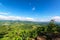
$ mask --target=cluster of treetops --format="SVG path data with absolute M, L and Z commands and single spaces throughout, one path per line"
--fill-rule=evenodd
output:
M 44 36 L 48 37 L 52 36 L 50 37 L 57 35 L 55 34 L 59 34 L 60 32 L 60 26 L 54 23 L 56 22 L 53 20 L 51 20 L 46 26 L 42 26 L 38 25 L 39 26 L 32 25 L 28 25 L 20 24 L 22 25 L 18 24 L 8 25 L 4 25 L 0 26 L 0 40 L 29 40 L 31 38 L 36 38 L 38 36 Z M 27 29 L 27 27 L 28 27 L 28 28 Z

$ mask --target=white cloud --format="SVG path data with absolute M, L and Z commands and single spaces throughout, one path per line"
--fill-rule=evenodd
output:
M 50 20 L 47 19 L 39 19 L 27 17 L 23 17 L 17 16 L 12 16 L 0 15 L 0 20 L 19 20 L 26 21 L 30 21 L 41 22 L 46 22 Z
M 0 20 L 17 20 L 28 21 L 34 21 L 34 19 L 32 18 L 26 17 L 14 16 L 8 16 L 0 15 Z
M 2 12 L 0 12 L 0 15 L 8 15 L 10 13 L 6 12 L 8 13 Z
M 53 19 L 58 22 L 60 22 L 60 16 L 55 16 L 47 18 L 42 19 L 44 18 L 40 19 L 42 18 L 34 18 L 26 17 L 14 16 L 6 16 L 10 14 L 8 13 L 0 12 L 0 20 L 18 20 L 27 21 L 31 21 L 42 22 L 46 22 L 51 20 L 52 19 Z
M 40 22 L 44 22 L 48 20 L 38 19 L 34 18 L 26 17 L 14 16 L 10 16 L 0 15 L 0 20 L 18 20 L 27 21 L 31 21 Z
M 35 19 L 35 21 L 40 22 L 47 22 L 51 20 L 49 19 L 43 19 L 39 18 L 41 19 Z
M 55 16 L 51 18 L 58 22 L 60 22 L 60 16 Z

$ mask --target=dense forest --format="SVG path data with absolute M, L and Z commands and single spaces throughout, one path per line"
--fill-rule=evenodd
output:
M 55 38 L 59 36 L 58 34 L 60 33 L 60 24 L 56 22 L 53 20 L 52 20 L 49 22 L 37 22 L 23 21 L 12 21 L 4 20 L 6 21 L 2 20 L 4 21 L 0 21 L 0 40 L 40 40 L 36 37 L 43 37 L 47 40 L 52 40 L 52 38 Z

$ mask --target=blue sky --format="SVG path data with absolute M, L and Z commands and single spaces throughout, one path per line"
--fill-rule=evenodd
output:
M 0 17 L 3 17 L 3 18 L 0 19 L 4 19 L 5 18 L 5 19 L 8 19 L 6 17 L 10 17 L 13 16 L 13 18 L 10 18 L 10 19 L 17 19 L 15 17 L 17 17 L 18 16 L 19 18 L 23 20 L 27 20 L 28 19 L 28 20 L 44 21 L 44 20 L 47 21 L 51 19 L 56 19 L 56 20 L 60 20 L 60 0 L 0 0 Z M 4 17 L 3 16 L 4 16 Z M 18 18 L 17 18 L 18 19 Z

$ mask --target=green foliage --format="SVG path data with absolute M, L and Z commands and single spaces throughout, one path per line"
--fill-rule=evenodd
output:
M 11 22 L 8 21 L 6 22 L 1 22 L 0 25 L 0 40 L 29 40 L 31 38 L 36 38 L 37 36 L 41 36 L 45 35 L 46 32 L 47 34 L 50 33 L 60 33 L 60 26 L 58 26 L 53 22 L 55 21 L 50 21 L 48 25 L 42 25 L 41 23 L 41 25 L 38 23 L 29 22 L 31 23 L 26 22 L 28 23 L 14 21 L 13 22 L 9 21 Z M 1 24 L 2 24 L 2 25 L 1 26 Z M 8 25 L 7 26 L 7 24 L 8 24 Z
M 54 22 L 54 20 L 53 21 L 52 19 L 48 25 L 47 32 L 50 33 L 57 33 L 57 26 Z

